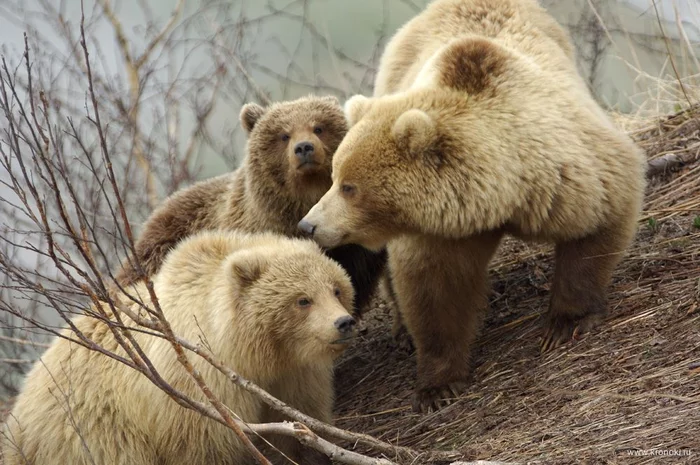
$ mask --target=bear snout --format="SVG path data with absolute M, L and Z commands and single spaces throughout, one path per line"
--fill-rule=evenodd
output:
M 316 227 L 317 226 L 310 223 L 310 222 L 305 219 L 302 219 L 298 224 L 298 228 L 303 234 L 307 236 L 312 237 L 315 231 Z
M 347 336 L 352 334 L 355 328 L 356 324 L 356 319 L 349 315 L 347 315 L 337 319 L 334 323 L 334 325 L 338 331 L 342 336 Z
M 294 157 L 296 160 L 296 170 L 303 174 L 309 173 L 309 174 L 317 172 L 322 166 L 324 157 L 323 156 L 323 151 L 317 149 L 317 144 L 310 140 L 303 140 L 303 141 L 296 143 L 293 148 Z
M 297 157 L 303 162 L 314 161 L 313 158 L 315 147 L 313 143 L 309 141 L 303 141 L 296 144 L 294 148 L 294 152 Z

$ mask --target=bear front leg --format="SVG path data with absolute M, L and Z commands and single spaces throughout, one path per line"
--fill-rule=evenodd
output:
M 400 349 L 409 353 L 413 353 L 415 351 L 415 347 L 406 327 L 403 320 L 391 274 L 388 266 L 384 275 L 384 282 L 391 308 L 392 322 L 391 334 L 394 341 Z
M 603 320 L 607 313 L 607 291 L 615 267 L 621 260 L 626 249 L 633 239 L 637 222 L 628 220 L 602 230 L 589 236 L 576 240 L 557 244 L 555 254 L 555 271 L 551 293 L 549 312 L 545 322 L 544 334 L 541 346 L 542 353 L 553 349 L 583 333 L 590 331 Z
M 311 417 L 326 423 L 332 424 L 334 392 L 332 366 L 321 363 L 315 365 L 309 365 L 295 372 L 289 373 L 275 385 L 270 388 L 269 392 L 276 397 L 290 406 Z M 318 465 L 331 465 L 331 459 L 324 454 L 304 445 L 295 437 L 277 435 L 267 438 L 277 450 L 272 452 L 270 457 L 275 465 L 292 463 L 285 456 L 299 464 Z M 265 405 L 262 422 L 272 422 L 291 421 L 293 420 Z
M 418 380 L 412 404 L 414 411 L 429 412 L 451 403 L 463 388 L 469 374 L 470 350 L 477 336 L 487 303 L 488 287 L 487 265 L 501 238 L 500 231 L 482 234 L 465 240 L 448 240 L 423 236 L 397 239 L 389 244 L 389 263 L 402 317 L 416 347 L 418 367 Z
M 397 346 L 403 351 L 409 353 L 415 352 L 415 347 L 411 337 L 403 321 L 400 309 L 396 303 L 392 310 L 392 318 L 393 318 L 391 331 L 392 337 Z

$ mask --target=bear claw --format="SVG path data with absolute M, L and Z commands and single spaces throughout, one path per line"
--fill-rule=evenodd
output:
M 563 316 L 551 317 L 545 329 L 540 349 L 542 354 L 557 348 L 571 340 L 578 340 L 581 335 L 590 331 L 601 321 L 601 315 L 595 314 L 590 314 L 579 318 L 567 316 Z
M 458 400 L 466 385 L 464 382 L 453 382 L 445 385 L 421 389 L 417 390 L 414 396 L 412 404 L 413 411 L 419 413 L 432 413 L 442 408 L 452 404 Z

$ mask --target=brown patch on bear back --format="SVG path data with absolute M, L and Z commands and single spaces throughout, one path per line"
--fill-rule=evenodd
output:
M 478 39 L 471 38 L 462 40 L 451 45 L 443 52 L 438 64 L 440 75 L 440 84 L 471 94 L 480 94 L 490 89 L 493 90 L 495 86 L 494 80 L 503 73 L 506 68 L 508 58 L 497 45 L 486 39 Z

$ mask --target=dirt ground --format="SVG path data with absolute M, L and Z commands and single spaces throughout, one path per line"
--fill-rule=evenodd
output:
M 416 376 L 415 356 L 392 340 L 390 304 L 378 299 L 374 309 L 365 316 L 362 339 L 342 358 L 337 369 L 337 425 L 417 450 L 456 449 L 465 453 L 465 459 L 499 460 L 516 463 L 595 464 L 700 463 L 700 162 L 700 111 L 694 114 L 664 120 L 633 134 L 654 160 L 671 152 L 684 154 L 689 162 L 674 172 L 657 176 L 651 180 L 636 242 L 616 272 L 609 299 L 610 316 L 596 331 L 547 354 L 539 354 L 542 318 L 547 309 L 549 280 L 553 272 L 552 249 L 507 239 L 492 265 L 492 294 L 486 323 L 474 352 L 473 378 L 465 394 L 455 404 L 429 415 L 413 414 L 409 404 Z

